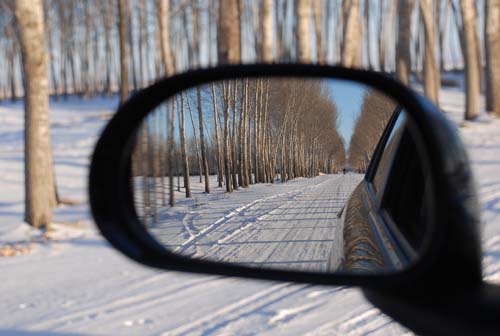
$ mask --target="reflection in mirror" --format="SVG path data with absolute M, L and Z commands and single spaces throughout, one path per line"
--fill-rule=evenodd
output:
M 415 225 L 399 214 L 391 216 L 391 212 L 374 210 L 386 193 L 405 193 L 392 185 L 404 185 L 405 180 L 389 183 L 392 177 L 405 178 L 391 172 L 398 155 L 398 147 L 407 132 L 405 113 L 400 113 L 396 103 L 382 93 L 357 83 L 341 80 L 321 79 L 253 78 L 216 82 L 193 88 L 169 98 L 146 118 L 137 133 L 132 158 L 132 180 L 136 212 L 149 233 L 169 251 L 192 258 L 231 263 L 253 267 L 320 272 L 393 272 L 404 268 L 417 257 L 425 226 L 426 207 L 423 200 L 415 214 Z M 363 181 L 376 147 L 391 119 L 395 120 L 392 133 L 381 147 L 380 162 L 377 168 L 377 186 Z M 414 159 L 415 171 L 423 171 L 420 160 Z M 426 183 L 422 183 L 421 200 L 425 199 Z M 400 117 L 391 118 L 397 112 Z

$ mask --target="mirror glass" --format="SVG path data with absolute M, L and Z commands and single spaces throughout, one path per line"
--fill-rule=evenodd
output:
M 169 251 L 186 257 L 263 268 L 316 272 L 384 273 L 402 270 L 417 259 L 425 239 L 432 209 L 429 200 L 430 181 L 406 112 L 394 101 L 379 91 L 355 82 L 334 79 L 274 78 L 247 78 L 215 82 L 192 88 L 167 99 L 142 122 L 134 138 L 135 145 L 131 160 L 131 181 L 137 215 L 149 234 Z

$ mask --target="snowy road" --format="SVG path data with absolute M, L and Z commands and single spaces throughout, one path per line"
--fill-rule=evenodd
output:
M 296 269 L 315 271 L 327 271 L 328 268 L 335 269 L 339 266 L 343 253 L 343 228 L 341 220 L 336 217 L 351 193 L 361 180 L 363 175 L 353 174 L 345 175 L 324 175 L 310 179 L 302 179 L 284 184 L 265 185 L 254 190 L 254 186 L 223 198 L 215 197 L 207 206 L 193 208 L 194 201 L 187 207 L 181 207 L 176 214 L 168 208 L 160 217 L 160 223 L 152 226 L 151 233 L 167 247 L 177 252 L 210 260 L 221 260 L 259 267 L 267 267 Z M 263 197 L 262 190 L 274 193 Z M 250 203 L 245 203 L 250 197 L 245 194 L 251 194 L 253 198 Z M 181 220 L 184 225 L 178 225 Z

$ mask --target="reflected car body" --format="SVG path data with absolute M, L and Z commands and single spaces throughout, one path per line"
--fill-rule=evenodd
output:
M 416 259 L 425 235 L 425 228 L 421 227 L 427 220 L 431 210 L 428 193 L 429 187 L 425 172 L 425 163 L 418 160 L 418 150 L 416 142 L 408 126 L 404 111 L 396 108 L 377 146 L 365 176 L 346 203 L 345 209 L 342 214 L 344 218 L 344 261 L 342 267 L 345 271 L 375 273 L 390 270 L 402 270 Z M 413 204 L 411 209 L 403 204 Z M 404 194 L 402 190 L 413 190 Z

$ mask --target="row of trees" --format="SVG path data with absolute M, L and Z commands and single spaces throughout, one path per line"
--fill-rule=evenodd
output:
M 229 62 L 266 61 L 295 61 L 340 64 L 351 67 L 362 67 L 394 73 L 405 83 L 409 83 L 412 72 L 423 82 L 426 95 L 437 104 L 441 73 L 446 68 L 464 66 L 466 71 L 467 95 L 467 119 L 473 119 L 478 113 L 482 73 L 485 78 L 483 89 L 487 99 L 487 109 L 500 114 L 500 63 L 495 56 L 500 50 L 500 0 L 384 0 L 375 2 L 366 0 L 209 0 L 89 0 L 83 1 L 43 0 L 45 46 L 49 53 L 49 91 L 56 96 L 77 93 L 87 97 L 97 94 L 111 94 L 121 88 L 123 96 L 156 80 L 159 76 L 168 75 L 190 68 L 219 63 L 226 58 Z M 20 40 L 13 9 L 15 0 L 2 0 L 0 16 L 0 70 L 0 97 L 17 97 L 23 94 Z
M 157 207 L 162 206 L 175 204 L 175 178 L 177 178 L 177 191 L 183 190 L 188 198 L 192 196 L 190 176 L 199 175 L 201 184 L 203 178 L 205 192 L 210 193 L 212 189 L 210 175 L 217 176 L 217 187 L 224 188 L 228 192 L 257 183 L 273 183 L 277 180 L 284 182 L 299 177 L 312 177 L 322 173 L 340 172 L 345 166 L 345 151 L 343 141 L 337 130 L 337 108 L 331 96 L 331 89 L 327 82 L 316 80 L 282 79 L 267 79 L 261 78 L 226 81 L 196 88 L 171 99 L 146 119 L 139 132 L 132 163 L 136 190 L 140 191 L 137 199 L 145 223 L 151 215 L 157 221 Z M 196 124 L 193 117 L 193 110 L 198 111 Z
M 370 90 L 365 94 L 361 108 L 354 129 L 348 148 L 348 155 L 350 167 L 357 171 L 365 172 L 368 166 L 377 145 L 396 107 L 395 102 L 384 95 L 374 90 Z
M 0 0 L 0 96 L 4 98 L 26 97 L 26 220 L 37 227 L 49 225 L 51 209 L 57 202 L 50 149 L 48 94 L 60 95 L 79 94 L 86 96 L 119 92 L 122 100 L 133 90 L 138 89 L 154 81 L 159 77 L 192 68 L 225 63 L 291 61 L 337 64 L 353 67 L 363 67 L 394 73 L 406 84 L 413 74 L 423 82 L 425 94 L 437 104 L 440 81 L 440 72 L 450 64 L 463 63 L 466 71 L 467 101 L 465 119 L 473 119 L 478 115 L 481 77 L 485 76 L 483 91 L 486 95 L 487 109 L 500 115 L 500 62 L 494 57 L 500 53 L 500 0 L 383 0 L 375 2 L 368 0 L 260 0 L 109 0 Z M 479 27 L 480 18 L 484 26 Z

